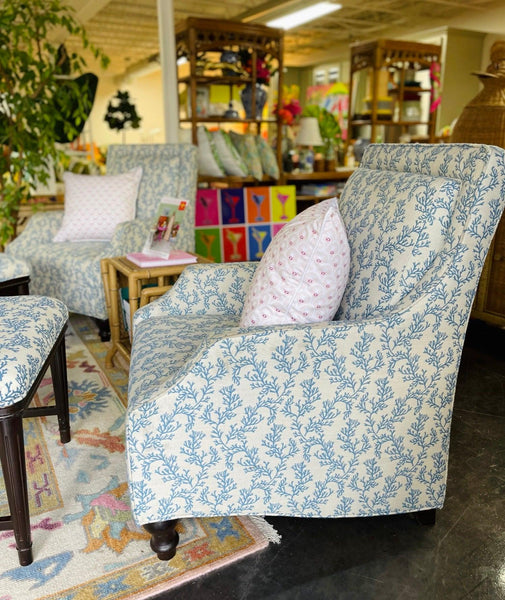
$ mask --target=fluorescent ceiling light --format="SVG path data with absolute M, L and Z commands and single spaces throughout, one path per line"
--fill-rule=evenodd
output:
M 320 2 L 289 14 L 267 22 L 267 26 L 284 29 L 287 30 L 318 18 L 340 9 L 343 5 L 326 1 Z

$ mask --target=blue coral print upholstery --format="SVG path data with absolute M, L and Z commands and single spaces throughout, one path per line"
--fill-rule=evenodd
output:
M 130 492 L 134 517 L 139 524 L 190 516 L 248 514 L 329 517 L 377 515 L 441 508 L 445 495 L 453 399 L 465 331 L 482 266 L 505 203 L 505 151 L 499 148 L 479 145 L 380 145 L 369 146 L 359 167 L 347 183 L 339 204 L 350 242 L 352 263 L 349 283 L 336 320 L 319 324 L 238 328 L 241 304 L 255 268 L 246 264 L 204 265 L 186 269 L 175 285 L 162 299 L 135 314 L 127 420 L 127 454 Z
M 143 167 L 143 176 L 140 184 L 136 219 L 119 224 L 110 243 L 99 242 L 53 243 L 52 239 L 60 227 L 63 212 L 33 214 L 22 234 L 7 246 L 6 251 L 10 256 L 23 259 L 29 263 L 31 272 L 30 290 L 35 294 L 58 297 L 67 305 L 70 311 L 101 319 L 108 318 L 99 262 L 103 258 L 124 255 L 129 252 L 141 251 L 150 227 L 154 221 L 159 203 L 163 196 L 181 197 L 189 200 L 177 244 L 180 249 L 194 252 L 194 206 L 197 172 L 195 147 L 189 144 L 155 144 L 151 145 L 113 145 L 109 148 L 107 166 L 108 174 L 116 174 L 127 171 L 139 165 Z
M 60 301 L 53 298 L 33 296 L 0 297 L 0 408 L 5 408 L 23 400 L 36 380 L 68 319 L 67 307 Z
M 26 261 L 14 258 L 9 256 L 4 253 L 0 253 L 0 282 L 4 282 L 10 280 L 30 276 L 30 267 Z

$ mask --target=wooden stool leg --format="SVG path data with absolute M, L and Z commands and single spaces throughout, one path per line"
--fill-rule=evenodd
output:
M 60 435 L 60 439 L 62 443 L 66 443 L 70 441 L 71 437 L 69 419 L 69 408 L 68 387 L 66 357 L 65 340 L 63 335 L 60 341 L 51 361 L 51 372 L 55 397 Z
M 33 563 L 28 497 L 22 418 L 21 413 L 12 416 L 0 419 L 0 458 L 6 489 L 20 565 L 25 566 Z

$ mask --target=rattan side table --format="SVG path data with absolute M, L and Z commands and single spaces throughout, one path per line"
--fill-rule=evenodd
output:
M 130 332 L 132 325 L 134 313 L 139 307 L 148 302 L 151 295 L 160 295 L 152 293 L 152 288 L 143 289 L 146 284 L 153 283 L 164 292 L 172 285 L 188 264 L 157 267 L 141 267 L 130 261 L 124 256 L 101 259 L 101 271 L 105 294 L 111 334 L 111 346 L 106 356 L 106 367 L 112 367 L 114 355 L 118 352 L 129 364 L 131 348 L 130 338 L 123 321 L 120 291 L 121 287 L 127 287 L 130 310 Z M 208 259 L 195 254 L 198 263 L 210 263 Z

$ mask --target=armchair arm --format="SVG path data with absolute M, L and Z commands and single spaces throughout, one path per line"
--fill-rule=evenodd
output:
M 28 221 L 26 226 L 19 236 L 9 243 L 6 248 L 6 252 L 11 252 L 17 254 L 25 248 L 32 247 L 34 243 L 38 245 L 52 242 L 54 236 L 60 228 L 63 217 L 63 211 L 50 211 L 46 212 L 37 212 L 33 214 Z
M 134 219 L 134 220 L 124 222 L 117 225 L 111 243 L 111 256 L 123 256 L 130 252 L 141 252 L 148 235 L 151 224 L 151 220 Z
M 162 298 L 135 312 L 134 323 L 159 315 L 188 315 L 193 314 L 220 315 L 240 315 L 242 310 L 246 292 L 250 284 L 258 263 L 250 262 L 246 263 L 199 264 L 186 267 L 173 286 Z

